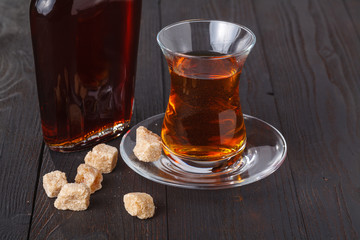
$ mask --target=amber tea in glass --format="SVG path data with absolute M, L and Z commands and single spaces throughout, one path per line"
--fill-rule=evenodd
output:
M 216 166 L 223 163 L 244 150 L 246 143 L 246 134 L 239 96 L 239 78 L 246 59 L 255 42 L 255 37 L 251 31 L 244 27 L 236 24 L 221 21 L 201 20 L 191 20 L 174 24 L 164 28 L 158 35 L 158 41 L 164 54 L 168 64 L 171 80 L 170 96 L 163 123 L 161 136 L 165 153 L 172 159 L 176 161 L 182 161 L 199 166 Z

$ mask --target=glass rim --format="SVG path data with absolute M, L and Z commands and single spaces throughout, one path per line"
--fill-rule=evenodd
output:
M 201 58 L 209 60 L 214 60 L 225 59 L 227 58 L 240 56 L 249 51 L 253 48 L 256 42 L 256 37 L 254 33 L 248 28 L 240 24 L 235 23 L 227 21 L 220 20 L 198 19 L 188 19 L 190 20 L 185 20 L 173 23 L 166 26 L 161 29 L 158 33 L 156 38 L 159 45 L 161 49 L 171 53 L 172 55 L 189 58 Z M 169 29 L 173 27 L 174 27 L 188 23 L 209 23 L 212 22 L 220 22 L 234 25 L 244 30 L 251 35 L 251 40 L 249 45 L 245 48 L 240 51 L 220 56 L 216 56 L 216 58 L 211 57 L 207 56 L 195 56 L 184 53 L 179 53 L 181 52 L 174 51 L 164 46 L 160 39 L 160 34 Z

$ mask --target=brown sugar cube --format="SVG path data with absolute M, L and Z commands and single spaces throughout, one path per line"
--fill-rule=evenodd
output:
M 85 164 L 80 164 L 77 169 L 77 174 L 75 178 L 75 182 L 78 183 L 83 183 L 87 185 L 90 189 L 90 192 L 93 193 L 98 190 L 102 188 L 101 182 L 103 181 L 103 177 L 100 171 L 97 169 L 89 165 Z
M 125 195 L 124 195 L 123 199 L 125 208 L 128 213 L 132 216 L 136 216 L 140 219 L 145 219 L 153 217 L 153 216 L 155 212 L 155 206 L 153 200 L 153 199 L 149 194 L 145 193 L 137 192 L 132 192 L 134 193 L 129 193 Z
M 140 161 L 149 162 L 153 162 L 159 159 L 161 155 L 162 151 L 162 146 L 161 139 L 158 135 L 154 133 L 142 126 L 141 126 L 137 128 L 136 133 L 136 145 L 133 151 L 135 155 Z
M 57 197 L 62 187 L 66 184 L 67 184 L 67 181 L 65 173 L 57 170 L 48 173 L 43 176 L 43 187 L 48 197 L 52 198 Z
M 118 152 L 117 148 L 104 144 L 98 144 L 90 152 L 89 151 L 85 157 L 85 163 L 97 169 L 102 173 L 110 173 L 115 167 L 117 163 L 118 156 Z
M 54 205 L 57 209 L 61 210 L 65 210 L 80 211 L 85 210 L 88 208 L 90 201 L 90 190 L 88 186 L 82 183 L 69 183 L 65 185 L 64 185 L 59 194 L 58 193 L 58 198 L 55 200 Z

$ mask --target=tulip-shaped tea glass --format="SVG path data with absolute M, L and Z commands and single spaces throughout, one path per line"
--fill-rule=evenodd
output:
M 148 118 L 135 125 L 124 135 L 120 145 L 120 152 L 123 160 L 129 167 L 142 176 L 156 182 L 177 187 L 197 189 L 219 189 L 240 186 L 254 182 L 264 178 L 279 168 L 285 158 L 287 150 L 286 141 L 279 131 L 269 124 L 255 117 L 242 114 L 239 93 L 239 80 L 245 61 L 256 41 L 253 33 L 247 28 L 237 24 L 222 21 L 206 20 L 189 20 L 167 26 L 158 33 L 157 40 L 167 61 L 171 77 L 171 85 L 169 102 L 165 114 L 159 114 Z M 140 161 L 134 154 L 133 150 L 136 144 L 136 129 L 141 126 L 145 127 L 157 134 L 161 135 L 164 150 L 158 160 L 150 163 Z
M 166 27 L 158 33 L 157 40 L 166 59 L 171 77 L 171 86 L 169 100 L 163 123 L 161 134 L 165 154 L 180 164 L 186 164 L 198 168 L 220 167 L 244 150 L 246 143 L 246 134 L 244 120 L 241 108 L 239 93 L 239 79 L 246 59 L 256 41 L 255 35 L 247 28 L 237 24 L 222 21 L 206 20 L 192 20 L 176 23 Z

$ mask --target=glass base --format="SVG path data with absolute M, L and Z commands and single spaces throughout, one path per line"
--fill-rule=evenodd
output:
M 158 161 L 150 163 L 142 162 L 137 159 L 133 152 L 136 142 L 136 129 L 140 126 L 144 126 L 155 133 L 160 135 L 164 114 L 159 114 L 145 120 L 136 125 L 125 134 L 120 145 L 120 153 L 123 159 L 128 166 L 137 173 L 150 180 L 163 184 L 177 187 L 195 189 L 219 189 L 230 188 L 245 185 L 262 179 L 270 175 L 280 167 L 286 157 L 287 149 L 286 141 L 279 131 L 269 124 L 257 118 L 244 114 L 247 136 L 247 141 L 246 146 L 243 152 L 229 159 L 220 166 L 212 167 L 198 167 L 179 160 L 169 158 L 164 152 Z
M 130 121 L 126 121 L 126 122 L 118 124 L 112 127 L 105 129 L 100 132 L 96 133 L 81 141 L 74 143 L 72 142 L 64 144 L 59 145 L 47 144 L 50 149 L 54 151 L 63 152 L 71 152 L 80 151 L 86 149 L 95 145 L 99 143 L 108 141 L 115 138 L 119 136 L 123 133 L 125 129 L 129 128 L 130 124 Z
M 205 161 L 201 159 L 197 159 L 191 158 L 193 159 L 187 159 L 177 155 L 170 151 L 168 149 L 164 144 L 163 147 L 163 153 L 170 159 L 177 164 L 179 168 L 183 169 L 184 171 L 196 173 L 211 173 L 214 168 L 219 170 L 217 171 L 221 171 L 221 169 L 227 169 L 229 165 L 233 165 L 233 164 L 236 158 L 237 160 L 241 154 L 244 150 L 246 145 L 246 141 L 245 139 L 243 146 L 236 152 L 220 159 L 218 159 L 214 161 Z

